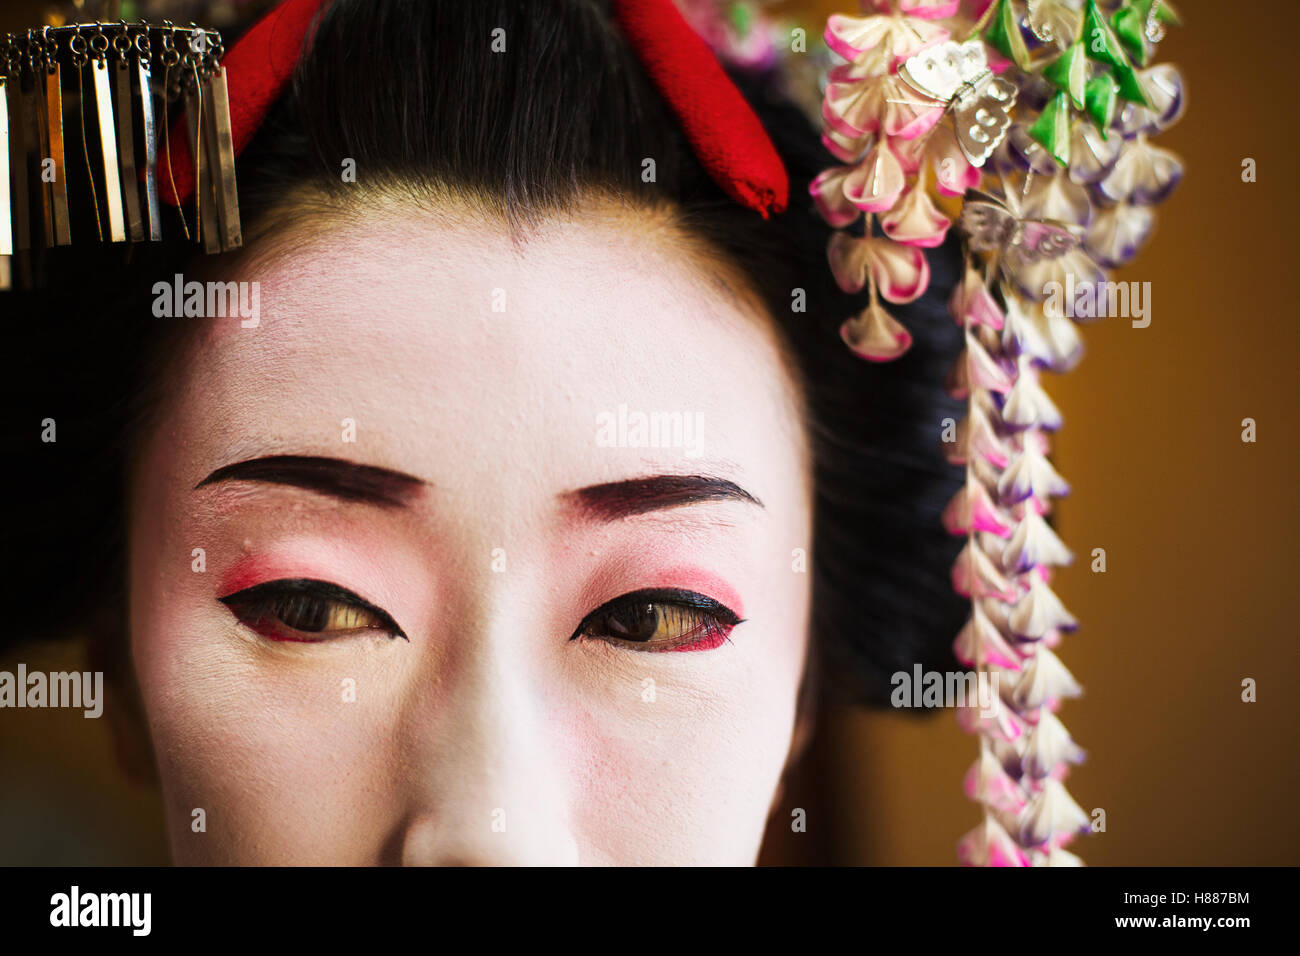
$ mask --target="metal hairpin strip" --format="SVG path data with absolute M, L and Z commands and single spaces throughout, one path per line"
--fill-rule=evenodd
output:
M 34 279 L 33 263 L 50 247 L 70 244 L 74 238 L 73 207 L 91 211 L 76 222 L 77 239 L 128 243 L 163 239 L 159 184 L 173 182 L 167 108 L 184 103 L 194 186 L 190 199 L 180 211 L 181 233 L 215 253 L 242 245 L 225 69 L 219 63 L 224 50 L 219 32 L 191 25 L 95 21 L 0 34 L 0 289 L 9 287 L 15 275 L 27 286 Z M 66 174 L 72 169 L 86 178 L 69 186 Z

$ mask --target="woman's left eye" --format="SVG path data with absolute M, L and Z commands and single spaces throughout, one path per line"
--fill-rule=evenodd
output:
M 383 633 L 409 640 L 389 614 L 352 592 L 329 582 L 303 579 L 285 579 L 268 582 L 219 598 L 241 622 L 269 640 L 314 643 L 371 632 Z
M 604 604 L 586 617 L 570 639 L 594 638 L 636 651 L 689 651 L 713 649 L 721 645 L 741 619 L 726 606 L 707 596 L 693 592 L 673 589 L 654 589 L 629 593 Z

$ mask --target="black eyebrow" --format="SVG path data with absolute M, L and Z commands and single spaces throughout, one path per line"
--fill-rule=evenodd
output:
M 762 503 L 748 491 L 731 481 L 715 477 L 696 475 L 656 475 L 647 477 L 590 486 L 566 493 L 563 497 L 588 516 L 607 521 L 657 510 L 710 501 L 739 501 L 763 507 Z
M 280 455 L 253 459 L 224 466 L 215 470 L 195 486 L 196 490 L 219 482 L 238 480 L 290 485 L 314 491 L 346 501 L 367 503 L 387 507 L 404 506 L 425 487 L 425 482 L 418 478 L 389 469 L 325 457 Z

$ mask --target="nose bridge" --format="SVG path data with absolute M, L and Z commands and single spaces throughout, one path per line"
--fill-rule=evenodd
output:
M 558 865 L 578 862 L 576 846 L 569 824 L 566 778 L 547 720 L 547 676 L 540 671 L 546 656 L 536 644 L 549 638 L 528 625 L 528 617 L 507 587 L 499 587 L 473 601 L 457 622 L 445 621 L 442 640 L 456 642 L 444 653 L 427 655 L 428 679 L 419 683 L 432 698 L 408 702 L 408 767 L 411 801 L 401 840 L 403 863 L 413 865 Z

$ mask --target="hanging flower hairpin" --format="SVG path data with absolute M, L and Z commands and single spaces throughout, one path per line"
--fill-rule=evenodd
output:
M 966 414 L 944 446 L 947 459 L 965 470 L 965 480 L 942 514 L 946 529 L 966 540 L 952 568 L 952 586 L 970 601 L 970 616 L 952 646 L 962 664 L 997 681 L 997 700 L 958 708 L 960 726 L 979 737 L 979 754 L 965 777 L 965 793 L 983 806 L 983 821 L 958 841 L 958 858 L 970 865 L 1081 865 L 1066 848 L 1092 821 L 1063 786 L 1070 767 L 1085 756 L 1056 715 L 1063 701 L 1082 691 L 1054 650 L 1079 624 L 1051 588 L 1053 572 L 1074 559 L 1049 522 L 1054 501 L 1070 489 L 1050 461 L 1050 440 L 1063 418 L 1040 381 L 1042 371 L 1066 372 L 1080 360 L 1083 345 L 1071 311 L 1060 308 L 1060 290 L 1097 289 L 1109 269 L 1130 261 L 1152 232 L 1152 206 L 1167 197 L 1182 176 L 1181 161 L 1149 140 L 1180 117 L 1185 99 L 1176 68 L 1150 64 L 1156 45 L 1179 17 L 1164 0 L 866 0 L 864 17 L 831 16 L 825 42 L 848 62 L 831 69 L 823 101 L 823 143 L 839 163 L 816 178 L 809 189 L 825 220 L 837 230 L 827 250 L 831 269 L 845 292 L 869 291 L 867 307 L 841 325 L 841 337 L 862 358 L 884 362 L 908 351 L 912 335 L 885 307 L 918 299 L 930 281 L 924 250 L 940 244 L 952 222 L 938 207 L 946 198 L 963 197 L 956 225 L 964 240 L 966 268 L 948 303 L 965 346 L 946 382 L 950 394 L 966 403 Z

